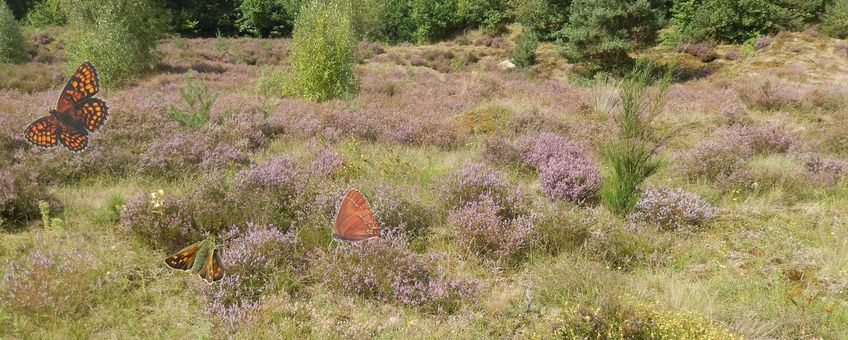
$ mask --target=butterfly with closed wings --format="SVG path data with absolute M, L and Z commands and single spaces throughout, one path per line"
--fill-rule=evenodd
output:
M 210 236 L 209 238 L 195 243 L 184 248 L 178 252 L 166 258 L 165 263 L 171 268 L 180 270 L 197 272 L 199 276 L 205 280 L 210 284 L 223 278 L 224 276 L 223 267 L 220 255 L 220 250 L 216 249 L 215 240 L 214 236 Z
M 336 214 L 333 229 L 333 237 L 338 240 L 348 242 L 353 242 L 380 237 L 380 228 L 378 220 L 375 214 L 370 208 L 366 199 L 363 194 L 356 189 L 349 189 L 342 201 Z
M 60 94 L 55 110 L 49 110 L 50 115 L 38 119 L 33 122 L 24 130 L 24 138 L 33 145 L 43 149 L 55 147 L 60 143 L 72 152 L 81 152 L 89 146 L 89 134 L 97 131 L 103 126 L 108 117 L 108 108 L 105 101 L 93 97 L 99 92 L 100 84 L 97 72 L 92 62 L 84 62 L 73 74 Z

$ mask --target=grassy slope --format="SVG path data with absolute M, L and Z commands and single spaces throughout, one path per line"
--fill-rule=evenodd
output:
M 848 216 L 848 187 L 844 181 L 833 188 L 805 189 L 802 195 L 780 186 L 754 195 L 722 194 L 706 184 L 687 184 L 670 165 L 650 181 L 655 184 L 680 185 L 703 194 L 723 210 L 707 232 L 662 234 L 639 236 L 663 246 L 660 263 L 621 270 L 581 246 L 554 255 L 538 251 L 522 266 L 499 273 L 459 252 L 452 243 L 453 230 L 446 225 L 435 225 L 429 239 L 429 249 L 447 252 L 448 256 L 440 261 L 451 270 L 481 279 L 487 287 L 479 298 L 479 303 L 450 316 L 432 316 L 411 309 L 345 296 L 318 286 L 308 287 L 304 295 L 292 296 L 282 293 L 269 297 L 253 320 L 236 328 L 236 337 L 310 336 L 317 338 L 369 337 L 400 338 L 549 337 L 553 326 L 570 314 L 622 304 L 664 314 L 655 317 L 672 327 L 694 316 L 711 320 L 741 336 L 755 338 L 820 336 L 835 339 L 848 333 Z M 173 190 L 182 184 L 134 178 L 96 178 L 56 189 L 58 198 L 64 203 L 64 227 L 45 230 L 36 221 L 22 233 L 4 233 L 0 242 L 0 277 L 5 270 L 7 260 L 20 258 L 37 245 L 48 245 L 59 253 L 78 246 L 93 253 L 89 274 L 97 279 L 96 289 L 84 291 L 79 299 L 67 302 L 79 304 L 79 313 L 42 319 L 16 315 L 0 309 L 0 337 L 54 338 L 59 337 L 215 337 L 220 335 L 206 315 L 196 278 L 167 270 L 162 263 L 165 254 L 135 240 L 117 225 L 108 199 L 115 193 L 128 197 L 162 188 Z M 375 162 L 364 165 L 367 180 L 410 181 L 427 193 L 437 177 L 468 159 L 477 159 L 482 137 L 473 139 L 463 148 L 447 151 L 431 147 L 396 147 L 366 142 L 344 154 L 348 160 L 358 156 L 378 160 L 391 153 L 406 161 L 415 174 L 411 177 L 386 175 Z M 757 61 L 767 57 L 768 70 L 783 70 L 773 62 L 780 45 L 723 68 L 717 76 L 695 82 L 691 87 L 720 87 L 740 74 L 767 70 Z M 668 144 L 677 151 L 693 145 L 696 139 L 710 134 L 719 113 L 705 111 L 671 112 L 662 118 L 668 122 L 699 122 L 694 130 L 684 132 Z M 845 127 L 821 126 L 801 112 L 757 113 L 756 121 L 780 121 L 796 128 L 803 137 L 810 131 L 837 129 L 846 134 Z M 395 67 L 387 59 L 426 50 L 469 48 L 443 44 L 439 46 L 390 48 L 390 53 L 360 67 L 360 74 Z M 581 216 L 590 229 L 618 223 L 601 208 L 573 208 L 558 213 Z M 263 155 L 303 151 L 299 140 L 276 140 Z M 568 123 L 599 121 L 602 115 L 580 116 L 548 107 L 544 108 Z M 201 52 L 168 50 L 170 59 L 194 61 Z M 814 79 L 831 84 L 844 84 L 843 76 L 833 75 L 829 68 Z M 511 176 L 532 188 L 538 185 L 534 177 L 517 170 Z M 513 107 L 528 105 L 519 98 L 492 99 Z M 811 278 L 787 279 L 796 270 Z M 212 83 L 213 88 L 227 89 L 226 83 Z M 439 198 L 426 194 L 424 200 L 435 202 Z M 555 69 L 548 63 L 537 70 Z M 816 53 L 824 49 L 810 42 Z M 415 78 L 408 78 L 409 86 L 415 86 Z M 836 62 L 842 70 L 848 61 Z M 779 56 L 793 58 L 793 54 L 785 52 Z M 574 133 L 593 135 L 591 130 Z M 812 61 L 804 67 L 817 67 Z M 822 39 L 804 38 L 819 43 Z M 670 152 L 666 158 L 673 165 Z

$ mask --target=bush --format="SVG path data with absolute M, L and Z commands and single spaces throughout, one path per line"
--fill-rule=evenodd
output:
M 827 8 L 825 13 L 821 20 L 821 29 L 824 33 L 836 38 L 848 38 L 848 0 L 834 0 Z
M 67 14 L 62 5 L 62 0 L 42 0 L 36 4 L 27 14 L 25 21 L 29 25 L 41 28 L 51 25 L 60 26 L 66 24 L 68 19 Z
M 640 221 L 651 223 L 667 230 L 679 230 L 688 225 L 695 226 L 702 226 L 716 215 L 716 209 L 696 194 L 686 192 L 681 189 L 659 188 L 651 188 L 644 192 L 635 207 L 635 211 L 629 216 L 632 222 Z
M 628 53 L 635 46 L 651 44 L 655 39 L 657 31 L 660 27 L 660 20 L 657 11 L 653 9 L 649 1 L 644 0 L 630 1 L 604 0 L 600 1 L 590 0 L 576 0 L 571 3 L 569 20 L 569 24 L 563 28 L 562 33 L 568 44 L 563 52 L 565 57 L 572 63 L 589 63 L 606 70 L 610 70 L 622 65 L 628 65 L 633 62 Z
M 39 214 L 38 201 L 49 199 L 42 191 L 38 185 L 36 174 L 30 174 L 23 166 L 15 165 L 0 169 L 0 220 L 4 221 L 0 225 L 0 230 L 13 227 L 23 222 L 37 218 Z
M 536 236 L 535 226 L 530 221 L 521 217 L 513 219 L 503 219 L 498 215 L 502 208 L 489 196 L 485 196 L 478 201 L 470 202 L 462 208 L 451 211 L 448 217 L 448 224 L 457 228 L 457 242 L 460 247 L 467 251 L 495 261 L 497 263 L 506 263 L 512 260 L 519 260 L 530 247 Z
M 249 33 L 258 37 L 281 36 L 288 34 L 292 31 L 293 25 L 300 6 L 303 1 L 299 0 L 244 0 L 238 5 L 239 15 L 236 24 L 241 32 Z
M 591 201 L 596 197 L 601 180 L 600 172 L 586 144 L 571 141 L 552 133 L 542 133 L 537 136 L 529 135 L 524 136 L 518 143 L 525 163 L 538 170 L 543 192 L 547 198 L 554 201 L 565 200 L 580 203 Z
M 0 63 L 9 63 L 22 61 L 26 58 L 25 51 L 25 41 L 17 22 L 8 7 L 5 1 L 0 6 Z
M 185 110 L 178 108 L 176 104 L 172 104 L 168 112 L 170 117 L 184 126 L 196 129 L 203 127 L 209 120 L 209 113 L 216 100 L 216 95 L 210 93 L 208 86 L 196 83 L 194 71 L 185 72 L 185 86 L 179 90 L 182 100 L 189 107 Z
M 412 37 L 414 42 L 419 43 L 424 43 L 448 37 L 451 34 L 458 28 L 456 17 L 457 7 L 457 0 L 415 0 L 411 2 L 411 8 L 410 19 L 415 26 L 415 30 Z
M 153 1 L 145 0 L 103 0 L 105 1 L 77 2 L 67 7 L 69 14 L 69 29 L 64 38 L 67 57 L 66 69 L 73 72 L 81 62 L 89 60 L 97 66 L 102 86 L 110 89 L 126 84 L 146 72 L 153 70 L 159 59 L 157 51 L 158 39 L 162 38 L 166 26 L 163 14 Z
M 449 279 L 438 268 L 432 258 L 416 254 L 408 249 L 402 240 L 386 238 L 352 244 L 348 247 L 337 247 L 328 251 L 320 251 L 313 256 L 310 266 L 313 275 L 326 285 L 337 291 L 383 302 L 392 302 L 434 313 L 453 313 L 474 297 L 481 288 L 481 284 L 477 280 Z
M 684 52 L 689 54 L 698 58 L 704 62 L 710 62 L 714 60 L 719 56 L 713 51 L 713 47 L 708 43 L 703 42 L 701 43 L 692 44 L 690 43 L 680 43 L 675 49 L 676 52 Z
M 558 33 L 568 22 L 571 0 L 509 0 L 511 11 L 517 21 L 523 26 L 528 29 L 538 33 L 543 40 L 555 40 L 559 37 Z
M 487 33 L 494 34 L 503 29 L 507 22 L 508 18 L 506 0 L 457 0 L 457 19 L 464 28 L 472 28 L 481 27 Z
M 437 217 L 433 207 L 423 202 L 420 194 L 415 186 L 409 185 L 402 185 L 382 184 L 375 189 L 376 195 L 370 195 L 372 206 L 380 220 L 382 229 L 389 235 L 399 235 L 406 239 L 412 241 L 424 235 L 436 221 Z
M 229 196 L 232 201 L 239 204 L 240 215 L 244 216 L 254 222 L 272 224 L 285 228 L 289 227 L 292 223 L 304 219 L 308 205 L 315 200 L 308 186 L 312 174 L 298 165 L 294 158 L 286 155 L 278 155 L 246 169 L 241 170 L 235 175 Z
M 683 155 L 682 160 L 682 172 L 691 180 L 703 178 L 715 181 L 728 177 L 744 168 L 747 160 L 754 154 L 749 145 L 714 139 L 700 142 L 697 146 Z
M 533 30 L 526 30 L 520 35 L 512 54 L 512 60 L 516 66 L 523 68 L 527 68 L 535 64 L 536 64 L 536 57 L 535 52 L 539 43 L 538 35 Z
M 774 0 L 684 0 L 675 2 L 673 9 L 672 25 L 677 30 L 684 41 L 691 41 L 731 42 L 740 43 L 764 35 L 774 33 L 782 29 L 798 29 L 806 22 L 817 17 L 821 7 L 821 1 L 800 2 L 796 5 L 788 1 Z
M 815 178 L 827 182 L 831 182 L 840 178 L 848 177 L 848 161 L 830 157 L 823 157 L 812 155 L 805 158 L 805 165 L 809 173 Z
M 350 15 L 350 9 L 336 1 L 326 2 L 313 0 L 306 4 L 296 21 L 291 45 L 293 78 L 284 87 L 284 94 L 300 96 L 306 99 L 321 101 L 334 98 L 351 96 L 358 91 L 358 80 L 352 69 L 356 63 L 354 52 L 355 43 Z
M 511 217 L 517 215 L 519 202 L 522 194 L 511 187 L 504 173 L 498 171 L 481 163 L 466 163 L 459 169 L 447 174 L 441 181 L 439 190 L 441 194 L 440 200 L 445 207 L 449 209 L 464 207 L 469 203 L 478 201 L 484 197 L 488 197 L 494 200 L 502 208 L 501 217 Z

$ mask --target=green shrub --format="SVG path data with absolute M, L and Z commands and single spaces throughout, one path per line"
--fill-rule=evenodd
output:
M 562 29 L 568 21 L 571 0 L 510 0 L 510 7 L 512 14 L 517 22 L 521 23 L 525 27 L 538 33 L 542 39 L 549 40 L 554 40 L 558 38 L 558 31 Z
M 291 33 L 297 13 L 303 0 L 244 0 L 239 6 L 239 17 L 236 22 L 238 27 L 241 32 L 249 33 L 258 37 L 281 36 Z
M 848 37 L 848 0 L 834 0 L 828 7 L 822 19 L 821 28 L 824 33 L 837 38 L 844 38 Z
M 51 25 L 61 26 L 66 24 L 68 19 L 66 11 L 63 8 L 60 0 L 43 0 L 35 5 L 27 14 L 26 19 L 27 24 L 40 28 Z
M 350 16 L 350 7 L 335 1 L 327 2 L 312 0 L 306 4 L 296 21 L 291 46 L 293 80 L 284 89 L 284 95 L 296 95 L 307 99 L 320 101 L 340 97 L 352 96 L 358 89 L 358 80 L 352 69 L 356 62 L 354 54 L 355 41 Z
M 457 0 L 457 19 L 464 28 L 481 27 L 487 33 L 494 34 L 503 29 L 507 23 L 508 18 L 507 11 L 507 3 L 503 0 Z
M 171 26 L 179 33 L 186 35 L 191 35 L 214 36 L 218 31 L 228 36 L 237 33 L 237 20 L 240 14 L 239 5 L 242 1 L 228 0 L 224 1 L 216 0 L 160 0 L 155 3 L 162 3 L 165 9 L 172 14 Z
M 535 64 L 536 64 L 536 57 L 535 52 L 539 43 L 538 35 L 533 30 L 527 30 L 520 35 L 512 54 L 512 60 L 518 67 L 527 68 Z
M 415 0 L 410 2 L 412 2 L 411 19 L 416 27 L 413 37 L 413 41 L 417 43 L 422 43 L 444 38 L 448 37 L 451 34 L 458 28 L 456 15 L 457 9 L 457 4 L 456 0 Z
M 688 41 L 699 41 L 708 40 L 714 42 L 730 42 L 741 43 L 747 40 L 774 33 L 782 29 L 799 29 L 804 23 L 814 20 L 821 13 L 823 6 L 823 0 L 806 1 L 798 0 L 683 0 L 675 3 L 672 10 L 673 14 L 672 23 L 682 39 Z
M 109 88 L 117 87 L 125 84 L 152 69 L 158 64 L 157 44 L 159 38 L 163 37 L 165 24 L 163 13 L 150 0 L 104 0 L 95 2 L 76 2 L 69 6 L 65 6 L 69 11 L 69 21 L 70 27 L 64 38 L 67 57 L 67 69 L 73 71 L 82 61 L 91 60 L 97 67 L 103 86 Z
M 209 112 L 216 99 L 216 95 L 210 93 L 208 86 L 196 83 L 194 72 L 190 71 L 185 74 L 185 86 L 180 89 L 181 97 L 188 107 L 188 110 L 183 110 L 172 104 L 168 112 L 169 116 L 180 124 L 191 128 L 198 129 L 206 125 L 209 120 Z
M 619 215 L 626 215 L 632 211 L 639 197 L 639 186 L 659 169 L 660 163 L 655 152 L 660 142 L 654 135 L 652 123 L 655 117 L 660 113 L 670 81 L 670 70 L 665 75 L 659 84 L 659 94 L 650 98 L 651 102 L 645 102 L 647 85 L 653 81 L 650 66 L 640 62 L 620 87 L 619 111 L 614 114 L 618 131 L 616 138 L 605 143 L 602 148 L 602 160 L 609 171 L 600 188 L 601 200 L 611 211 Z
M 22 61 L 26 57 L 25 52 L 25 41 L 17 22 L 4 1 L 0 6 L 0 63 L 6 63 Z
M 571 3 L 569 23 L 561 32 L 569 44 L 563 52 L 565 57 L 571 62 L 593 64 L 603 69 L 611 69 L 618 66 L 631 64 L 632 60 L 627 53 L 634 47 L 654 42 L 660 23 L 658 13 L 647 0 L 626 1 L 608 0 L 597 1 L 591 0 L 577 0 Z

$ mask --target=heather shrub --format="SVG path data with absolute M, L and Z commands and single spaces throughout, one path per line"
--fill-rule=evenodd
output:
M 508 140 L 497 137 L 493 137 L 485 140 L 481 151 L 482 157 L 486 162 L 495 166 L 508 167 L 512 167 L 520 165 L 522 162 L 522 154 L 521 150 Z
M 180 109 L 176 104 L 172 104 L 168 112 L 168 116 L 182 125 L 190 128 L 197 129 L 206 125 L 209 120 L 209 113 L 216 100 L 216 95 L 210 93 L 208 86 L 204 84 L 198 84 L 193 71 L 188 71 L 184 77 L 185 83 L 184 87 L 180 88 L 180 95 L 186 107 Z
M 749 162 L 747 166 L 750 177 L 749 181 L 740 183 L 737 187 L 744 187 L 756 192 L 764 192 L 772 190 L 780 190 L 792 196 L 803 193 L 809 186 L 807 179 L 807 171 L 803 163 L 799 161 L 796 157 L 788 155 L 769 155 L 755 157 Z
M 103 0 L 105 1 L 77 2 L 64 8 L 68 9 L 69 25 L 64 39 L 67 57 L 66 70 L 75 70 L 82 61 L 88 60 L 96 64 L 103 87 L 115 88 L 131 81 L 146 72 L 153 70 L 159 59 L 157 52 L 158 39 L 162 38 L 166 26 L 162 12 L 155 3 L 148 0 Z
M 443 206 L 449 209 L 463 207 L 471 202 L 479 201 L 481 198 L 488 197 L 494 200 L 502 209 L 501 216 L 508 217 L 516 215 L 518 211 L 522 193 L 512 187 L 506 178 L 505 174 L 482 163 L 466 163 L 459 168 L 447 174 L 441 179 L 439 184 L 440 200 Z
M 512 54 L 512 60 L 515 65 L 522 68 L 527 68 L 535 64 L 536 64 L 536 57 L 535 52 L 539 43 L 538 35 L 533 30 L 526 30 L 519 36 Z
M 245 151 L 227 143 L 221 143 L 215 144 L 214 138 L 199 132 L 177 132 L 168 137 L 153 141 L 140 156 L 139 163 L 139 172 L 146 174 L 169 178 L 179 178 L 194 174 L 200 170 L 225 169 L 232 166 L 248 165 L 250 161 L 249 155 Z
M 26 58 L 25 51 L 26 43 L 19 26 L 7 4 L 4 1 L 0 6 L 0 63 L 9 63 L 22 61 Z
M 91 296 L 97 290 L 101 275 L 91 269 L 101 261 L 84 250 L 74 248 L 67 253 L 58 253 L 49 249 L 36 248 L 19 260 L 10 261 L 0 282 L 0 305 L 6 310 L 20 316 L 51 318 L 65 317 L 87 313 L 89 309 Z
M 353 71 L 356 60 L 353 52 L 356 42 L 354 38 L 349 7 L 338 1 L 327 2 L 312 0 L 305 4 L 296 20 L 291 45 L 291 53 L 293 77 L 284 90 L 284 94 L 295 95 L 307 99 L 321 101 L 339 97 L 353 96 L 358 91 L 358 80 Z
M 568 44 L 563 54 L 571 63 L 588 63 L 605 70 L 610 70 L 633 63 L 628 53 L 635 46 L 650 44 L 655 40 L 657 31 L 660 27 L 659 13 L 652 7 L 650 2 L 645 0 L 623 2 L 614 0 L 573 0 L 570 7 L 569 22 L 562 30 L 562 34 Z
M 594 161 L 586 157 L 573 159 L 557 158 L 548 162 L 539 169 L 539 177 L 542 187 L 542 191 L 547 198 L 554 201 L 561 200 L 566 200 L 579 203 L 595 200 L 602 181 L 600 171 Z
M 237 202 L 241 205 L 239 213 L 247 218 L 249 222 L 273 224 L 282 227 L 288 227 L 294 222 L 303 219 L 307 206 L 315 200 L 309 185 L 310 173 L 297 164 L 294 158 L 280 154 L 236 173 L 229 196 L 233 202 Z
M 51 25 L 58 26 L 66 25 L 68 19 L 67 14 L 63 7 L 62 0 L 42 0 L 35 4 L 26 15 L 25 22 L 29 25 L 41 28 Z
M 757 39 L 754 43 L 754 47 L 757 51 L 758 50 L 765 48 L 771 45 L 773 41 L 772 37 L 765 35 L 767 36 L 762 36 L 758 38 Z
M 838 179 L 848 177 L 848 161 L 843 160 L 830 157 L 823 157 L 815 155 L 806 156 L 804 162 L 807 170 L 813 178 L 827 182 L 831 182 Z
M 0 218 L 4 223 L 0 224 L 0 230 L 10 228 L 19 224 L 39 217 L 38 201 L 49 199 L 38 184 L 38 175 L 29 172 L 19 165 L 14 165 L 0 169 Z
M 243 228 L 233 226 L 224 234 L 226 241 L 220 250 L 225 255 L 222 259 L 227 274 L 221 282 L 204 290 L 207 298 L 207 310 L 221 320 L 226 322 L 238 317 L 234 312 L 257 305 L 263 297 L 281 289 L 285 290 L 296 285 L 296 275 L 302 268 L 297 251 L 297 237 L 293 232 L 284 233 L 272 225 L 260 225 L 249 223 Z
M 178 197 L 171 193 L 166 194 L 162 189 L 148 194 L 140 194 L 126 202 L 120 214 L 120 220 L 123 227 L 128 231 L 140 237 L 143 241 L 161 248 L 175 250 L 191 240 L 198 239 L 202 236 L 202 232 L 198 226 L 194 224 L 186 199 Z
M 487 103 L 465 111 L 458 115 L 457 118 L 462 125 L 470 132 L 476 134 L 484 134 L 491 133 L 500 129 L 505 126 L 513 114 L 511 110 L 503 106 L 497 104 Z
M 775 83 L 766 79 L 766 81 L 743 86 L 737 90 L 739 97 L 749 108 L 767 111 L 779 110 L 787 108 L 794 108 L 801 107 L 804 101 L 805 94 L 797 85 L 793 85 L 782 83 Z
M 428 313 L 447 314 L 455 312 L 475 297 L 482 285 L 474 279 L 449 279 L 436 265 L 434 258 L 413 253 L 401 239 L 384 238 L 365 242 L 352 243 L 349 247 L 338 247 L 325 251 L 319 251 L 311 257 L 310 266 L 312 275 L 325 285 L 340 292 L 387 303 L 394 303 L 419 309 Z
M 793 137 L 785 132 L 779 126 L 772 125 L 748 126 L 744 125 L 734 125 L 734 126 L 722 128 L 717 132 L 717 139 L 726 143 L 737 143 L 747 145 L 754 154 L 763 154 L 786 153 L 795 145 L 795 141 Z
M 679 188 L 650 188 L 644 191 L 633 212 L 630 216 L 631 222 L 644 222 L 656 225 L 665 230 L 680 230 L 687 226 L 702 226 L 715 216 L 717 210 L 697 194 L 687 192 Z
M 426 234 L 430 227 L 436 223 L 437 215 L 434 208 L 423 200 L 416 186 L 399 184 L 381 184 L 374 189 L 375 194 L 369 195 L 371 206 L 381 221 L 381 228 L 389 235 L 399 235 L 408 240 L 413 241 Z
M 535 227 L 530 220 L 523 217 L 519 217 L 511 219 L 504 219 L 498 215 L 503 208 L 489 196 L 484 196 L 480 200 L 469 202 L 463 207 L 451 211 L 448 217 L 448 224 L 457 229 L 457 237 L 456 241 L 459 247 L 469 252 L 474 253 L 484 258 L 493 260 L 497 263 L 506 263 L 520 259 L 530 248 L 536 236 Z
M 520 138 L 517 143 L 519 149 L 522 153 L 521 159 L 532 167 L 539 169 L 552 160 L 559 159 L 566 159 L 568 160 L 580 158 L 589 157 L 590 151 L 587 144 L 571 141 L 566 138 L 550 132 L 544 132 L 537 135 L 526 135 Z
M 696 57 L 704 62 L 710 62 L 716 59 L 718 56 L 713 50 L 713 48 L 710 44 L 705 42 L 699 43 L 679 43 L 675 49 L 676 52 L 683 52 L 691 55 Z
M 320 148 L 316 153 L 310 164 L 310 168 L 318 174 L 329 177 L 337 173 L 342 167 L 344 161 L 343 157 L 330 148 Z
M 824 14 L 821 19 L 820 29 L 826 34 L 830 36 L 843 39 L 848 37 L 848 1 L 844 0 L 834 0 L 828 5 Z
M 682 158 L 683 167 L 682 171 L 689 179 L 693 179 L 703 178 L 711 180 L 717 180 L 730 175 L 744 168 L 747 160 L 754 154 L 749 145 L 714 139 L 700 142 L 697 146 L 683 155 Z

